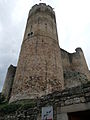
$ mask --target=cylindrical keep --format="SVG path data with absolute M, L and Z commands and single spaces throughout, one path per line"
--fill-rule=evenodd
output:
M 17 69 L 15 77 L 13 86 L 12 91 L 10 102 L 23 99 L 31 99 L 39 97 L 53 92 L 62 90 L 64 85 L 63 74 L 61 58 L 61 55 L 58 40 L 57 30 L 56 23 L 55 14 L 52 8 L 51 7 L 46 5 L 46 4 L 41 3 L 38 5 L 33 6 L 29 13 L 23 42 L 21 48 L 21 50 L 17 67 Z

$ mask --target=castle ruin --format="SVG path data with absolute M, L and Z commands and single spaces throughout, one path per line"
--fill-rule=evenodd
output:
M 59 43 L 57 29 L 55 13 L 52 8 L 52 7 L 43 3 L 38 4 L 40 5 L 34 5 L 31 9 L 29 13 L 26 27 L 24 37 L 22 44 L 19 58 L 18 62 L 17 67 L 11 65 L 8 70 L 2 92 L 3 96 L 4 95 L 5 99 L 9 101 L 9 103 L 27 99 L 39 99 L 43 97 L 45 98 L 46 106 L 50 104 L 51 106 L 55 105 L 49 102 L 49 100 L 52 100 L 51 94 L 54 98 L 54 102 L 56 101 L 55 111 L 58 113 L 54 114 L 54 120 L 74 120 L 74 119 L 76 117 L 70 117 L 72 111 L 73 112 L 85 110 L 90 110 L 90 98 L 88 101 L 84 101 L 85 95 L 87 94 L 83 94 L 82 90 L 86 90 L 88 95 L 88 99 L 90 96 L 89 84 L 90 78 L 90 72 L 87 65 L 83 52 L 81 48 L 76 48 L 75 52 L 74 53 L 70 53 L 60 48 Z M 37 120 L 41 120 L 41 119 L 40 115 L 37 119 Z M 81 88 L 82 84 L 85 87 Z M 81 98 L 83 102 L 83 103 L 80 102 Z M 49 96 L 49 99 L 46 97 Z M 46 102 L 48 99 L 48 103 Z M 72 104 L 70 104 L 71 102 L 72 100 Z M 69 113 L 68 115 L 67 117 L 67 113 Z M 75 120 L 79 120 L 78 118 Z M 87 88 L 88 90 L 85 89 Z

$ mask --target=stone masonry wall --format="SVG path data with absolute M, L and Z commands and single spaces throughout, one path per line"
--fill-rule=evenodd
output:
M 71 55 L 71 54 L 64 50 L 60 48 L 61 52 L 61 56 L 62 60 L 63 71 L 71 70 L 70 65 L 71 65 L 69 56 Z
M 61 54 L 62 62 L 63 70 L 64 80 L 64 84 L 65 88 L 68 88 L 80 85 L 83 83 L 87 83 L 90 79 L 90 73 L 87 66 L 84 56 L 83 51 L 82 52 L 81 48 L 77 48 L 75 53 L 69 53 L 66 51 L 62 49 L 61 50 Z
M 74 53 L 69 53 L 66 51 L 62 49 L 61 50 L 62 64 L 64 72 L 66 70 L 73 70 L 81 72 L 81 73 L 87 71 L 85 72 L 89 71 L 87 66 L 83 52 L 81 48 L 76 48 L 76 52 Z
M 89 81 L 86 75 L 82 73 L 76 71 L 68 70 L 63 72 L 64 74 L 64 83 L 65 89 L 68 88 L 75 87 L 79 85 L 87 83 Z
M 83 84 L 79 86 L 64 90 L 61 92 L 58 91 L 53 93 L 46 96 L 42 96 L 41 98 L 36 100 L 36 103 L 34 107 L 32 107 L 28 106 L 28 103 L 26 107 L 19 107 L 16 111 L 8 113 L 9 112 L 4 113 L 6 112 L 0 111 L 0 120 L 41 120 L 41 111 L 42 107 L 49 106 L 53 106 L 54 114 L 54 120 L 57 120 L 57 115 L 60 110 L 62 114 L 62 109 L 69 106 L 70 109 L 70 105 L 71 107 L 71 108 L 74 112 L 74 109 L 76 108 L 72 107 L 72 105 L 77 105 L 80 111 L 81 110 L 82 112 L 82 107 L 80 110 L 80 104 L 84 104 L 85 108 L 85 109 L 90 110 L 90 106 L 88 106 L 88 103 L 90 103 L 90 82 L 86 83 L 88 84 Z M 69 109 L 67 109 L 68 110 L 64 112 L 68 113 L 69 111 Z M 8 111 L 11 109 L 7 109 Z
M 63 72 L 61 59 L 61 55 L 58 40 L 57 29 L 56 25 L 55 14 L 52 8 L 51 7 L 44 4 L 38 4 L 40 5 L 35 5 L 30 11 L 26 27 L 24 38 L 21 48 L 21 50 L 18 63 L 15 77 L 13 86 L 12 91 L 10 102 L 17 100 L 24 99 L 30 99 L 39 97 L 43 95 L 45 95 L 54 91 L 59 90 L 61 91 L 64 87 Z
M 10 65 L 10 67 L 8 69 L 6 77 L 3 88 L 2 93 L 6 99 L 7 101 L 10 97 L 10 96 L 13 84 L 15 73 L 16 71 L 16 67 L 12 65 Z

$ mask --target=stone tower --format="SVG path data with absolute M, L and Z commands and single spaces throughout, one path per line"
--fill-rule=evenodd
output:
M 55 14 L 52 8 L 43 3 L 41 3 L 38 5 L 33 6 L 29 13 L 24 37 L 22 45 L 16 72 L 12 89 L 11 98 L 10 97 L 10 102 L 23 99 L 31 99 L 35 98 L 48 94 L 57 90 L 62 90 L 64 86 L 63 73 L 61 57 L 60 46 L 59 48 L 56 21 Z
M 16 70 L 16 67 L 12 65 L 10 65 L 8 69 L 5 81 L 2 91 L 2 95 L 4 95 L 6 101 L 9 100 L 12 88 L 13 83 Z

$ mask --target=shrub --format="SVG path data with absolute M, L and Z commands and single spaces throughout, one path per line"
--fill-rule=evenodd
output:
M 9 113 L 13 113 L 14 112 L 22 106 L 19 104 L 10 104 L 6 103 L 8 104 L 2 104 L 4 105 L 0 106 L 0 112 L 8 114 Z

